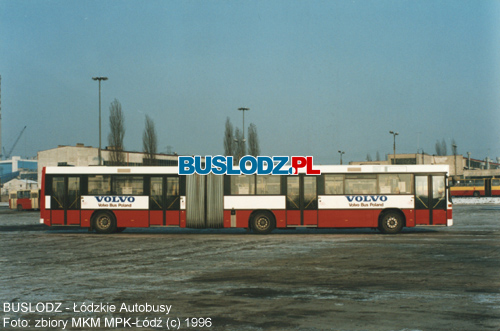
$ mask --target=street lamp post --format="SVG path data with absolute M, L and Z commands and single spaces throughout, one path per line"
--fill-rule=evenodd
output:
M 394 155 L 393 160 L 393 164 L 396 164 L 396 140 L 395 140 L 397 135 L 399 134 L 398 132 L 390 131 L 388 132 L 393 135 L 394 140 L 393 145 L 393 149 Z
M 245 134 L 244 118 L 244 113 L 245 111 L 249 111 L 250 109 L 245 107 L 241 107 L 239 108 L 238 109 L 238 110 L 243 112 L 243 134 L 242 138 L 244 143 L 245 141 L 245 136 L 244 132 Z
M 244 144 L 246 142 L 244 132 L 245 132 L 244 119 L 244 113 L 245 111 L 249 111 L 250 109 L 245 107 L 241 107 L 237 109 L 243 112 L 243 125 L 242 129 L 243 129 L 242 139 L 241 143 L 238 139 L 234 139 L 234 141 L 238 143 L 239 146 L 238 151 L 239 149 L 239 153 L 244 154 L 241 152 L 244 152 L 240 149 L 243 145 L 241 144 Z M 245 155 L 240 155 L 240 157 L 243 157 Z
M 98 81 L 99 81 L 99 147 L 98 152 L 99 166 L 103 165 L 102 164 L 101 149 L 101 81 L 105 81 L 109 79 L 106 77 L 92 77 L 93 80 Z
M 345 152 L 340 150 L 338 152 L 340 155 L 340 165 L 342 165 L 343 164 L 342 159 L 342 155 L 346 153 Z

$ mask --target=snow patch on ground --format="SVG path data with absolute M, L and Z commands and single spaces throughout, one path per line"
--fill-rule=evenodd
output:
M 477 198 L 471 197 L 459 198 L 455 197 L 451 200 L 453 200 L 453 204 L 460 205 L 484 204 L 495 204 L 500 205 L 500 197 L 481 197 Z

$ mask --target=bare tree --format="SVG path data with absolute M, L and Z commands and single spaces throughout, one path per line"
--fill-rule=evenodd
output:
M 260 152 L 259 140 L 258 138 L 256 125 L 252 123 L 249 125 L 248 132 L 248 150 L 249 148 L 248 154 L 253 156 L 255 157 L 259 156 Z
M 144 165 L 155 165 L 155 162 L 157 150 L 157 137 L 153 120 L 146 114 L 145 124 L 145 128 L 143 134 L 143 151 L 145 155 L 144 162 L 143 160 Z
M 125 131 L 124 120 L 124 116 L 122 110 L 121 104 L 116 98 L 111 104 L 109 108 L 110 110 L 109 122 L 110 124 L 110 132 L 108 136 L 108 143 L 111 149 L 110 156 L 110 165 L 123 165 L 125 160 L 125 156 L 123 152 L 124 148 L 123 142 L 124 138 Z
M 229 117 L 227 117 L 225 125 L 225 130 L 223 142 L 224 146 L 224 150 L 225 156 L 234 156 L 236 146 L 235 145 L 235 140 L 233 126 L 231 122 L 230 121 Z
M 370 162 L 371 161 L 372 161 L 371 155 L 368 153 L 366 157 L 366 161 Z
M 447 147 L 444 137 L 440 143 L 438 139 L 436 142 L 435 147 L 436 151 L 436 155 L 441 156 L 447 155 Z
M 380 161 L 381 159 L 380 160 L 380 155 L 379 151 L 377 151 L 376 156 L 376 161 Z

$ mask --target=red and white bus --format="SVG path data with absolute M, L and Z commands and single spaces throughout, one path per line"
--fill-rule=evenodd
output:
M 198 175 L 178 176 L 178 167 L 45 167 L 42 172 L 41 209 L 41 223 L 48 225 L 73 226 L 87 227 L 99 233 L 119 232 L 126 228 L 143 227 L 232 228 L 248 228 L 257 233 L 268 233 L 275 229 L 304 228 L 373 228 L 385 233 L 398 233 L 404 227 L 427 226 L 451 226 L 453 222 L 448 186 L 448 166 L 434 165 L 394 165 L 384 166 L 363 165 L 359 166 L 317 166 L 322 175 L 306 175 L 299 170 L 299 175 Z
M 473 179 L 463 179 L 459 180 L 452 185 L 450 189 L 451 193 L 451 196 L 464 197 L 489 197 L 500 196 L 500 178 L 475 178 Z
M 39 209 L 39 190 L 20 190 L 16 191 L 9 191 L 9 208 L 20 211 L 24 210 L 28 210 Z

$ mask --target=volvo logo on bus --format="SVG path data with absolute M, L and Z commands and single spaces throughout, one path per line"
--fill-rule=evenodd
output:
M 378 202 L 378 201 L 382 202 L 386 202 L 388 198 L 386 197 L 388 196 L 376 196 L 373 195 L 369 196 L 346 196 L 347 200 L 350 202 L 356 201 L 357 202 Z
M 124 196 L 95 196 L 96 200 L 100 203 L 102 202 L 111 203 L 122 203 L 127 202 L 132 203 L 135 201 L 135 197 L 131 196 L 128 197 Z

